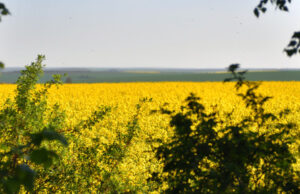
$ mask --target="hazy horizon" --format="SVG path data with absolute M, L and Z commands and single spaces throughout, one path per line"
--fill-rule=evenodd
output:
M 212 71 L 217 70 L 226 70 L 227 72 L 227 67 L 221 68 L 194 68 L 174 67 L 78 67 L 66 66 L 56 67 L 54 66 L 50 67 L 46 66 L 44 69 L 45 71 L 53 69 L 58 69 L 56 70 L 65 69 L 81 69 L 85 70 L 92 69 L 102 69 L 107 70 L 114 69 L 119 70 L 117 69 L 124 70 L 130 69 L 135 70 L 143 69 L 148 70 L 197 70 L 201 71 L 210 70 Z M 267 68 L 244 68 L 242 67 L 239 69 L 244 70 L 288 70 L 300 70 L 300 68 L 296 67 L 297 68 Z M 14 67 L 5 67 L 5 69 L 0 70 L 0 71 L 4 72 L 8 70 L 18 70 L 25 69 L 25 67 L 23 66 L 16 66 Z

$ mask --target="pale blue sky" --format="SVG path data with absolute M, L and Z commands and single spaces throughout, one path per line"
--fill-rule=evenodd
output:
M 282 52 L 293 32 L 300 29 L 300 1 L 293 1 L 289 14 L 277 11 L 272 7 L 258 19 L 253 14 L 253 9 L 259 0 L 121 0 L 9 0 L 1 0 L 12 12 L 12 16 L 4 17 L 0 25 L 0 59 L 9 67 L 24 66 L 34 60 L 39 53 L 45 54 L 47 67 L 133 67 L 196 68 L 223 68 L 232 63 L 239 63 L 246 68 L 300 68 L 300 55 L 289 58 Z

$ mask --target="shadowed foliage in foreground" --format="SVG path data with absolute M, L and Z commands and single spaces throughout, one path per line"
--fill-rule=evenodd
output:
M 289 111 L 285 109 L 278 115 L 264 111 L 264 105 L 271 97 L 260 95 L 256 91 L 260 83 L 245 81 L 244 77 L 245 72 L 236 72 L 239 64 L 235 64 L 228 67 L 233 76 L 225 81 L 236 80 L 236 88 L 238 94 L 243 100 L 246 106 L 250 111 L 249 115 L 245 116 L 237 123 L 232 122 L 232 113 L 228 113 L 225 118 L 220 117 L 216 107 L 211 111 L 207 111 L 204 105 L 201 103 L 200 98 L 192 94 L 186 99 L 186 105 L 181 107 L 181 111 L 177 112 L 162 108 L 160 112 L 170 115 L 171 119 L 170 124 L 175 129 L 175 134 L 172 138 L 171 142 L 159 147 L 157 151 L 157 157 L 163 161 L 165 175 L 155 177 L 158 182 L 167 181 L 169 185 L 167 193 L 270 193 L 275 193 L 284 191 L 288 193 L 299 193 L 300 189 L 299 172 L 294 172 L 292 165 L 296 162 L 295 158 L 290 151 L 289 147 L 295 140 L 291 133 L 297 126 L 292 123 L 280 122 Z

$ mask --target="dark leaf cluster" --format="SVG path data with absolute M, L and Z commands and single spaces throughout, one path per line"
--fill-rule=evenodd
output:
M 9 10 L 6 8 L 5 4 L 4 4 L 0 2 L 0 23 L 3 15 L 4 16 L 5 16 L 10 14 Z
M 288 11 L 288 7 L 287 4 L 292 2 L 290 1 L 292 0 L 260 0 L 259 4 L 258 4 L 254 10 L 254 15 L 255 13 L 256 17 L 259 17 L 260 13 L 264 13 L 268 10 L 267 9 L 266 7 L 268 3 L 270 3 L 276 6 L 276 8 L 280 9 L 282 11 Z
M 300 31 L 296 32 L 295 31 L 288 45 L 284 50 L 289 57 L 290 57 L 298 53 L 300 54 Z
M 259 17 L 261 13 L 265 13 L 267 10 L 266 6 L 267 6 L 268 3 L 270 3 L 276 6 L 279 10 L 287 12 L 288 10 L 289 12 L 288 5 L 293 1 L 291 0 L 260 0 L 259 4 L 255 7 L 254 11 L 253 11 L 256 17 Z M 290 57 L 298 53 L 300 54 L 300 32 L 298 31 L 296 31 L 292 36 L 292 37 L 289 43 L 285 49 L 284 50 L 288 57 Z

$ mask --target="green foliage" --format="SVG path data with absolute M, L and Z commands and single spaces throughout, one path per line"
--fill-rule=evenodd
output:
M 5 16 L 10 14 L 9 10 L 6 8 L 5 4 L 4 4 L 0 2 L 0 23 L 2 19 L 2 16 Z M 4 63 L 0 61 L 0 69 L 3 69 L 4 67 Z
M 38 165 L 42 165 L 48 169 L 58 157 L 55 151 L 49 149 L 48 142 L 57 141 L 66 147 L 67 143 L 65 138 L 56 131 L 63 128 L 64 120 L 64 113 L 60 111 L 58 104 L 51 108 L 47 107 L 47 98 L 48 90 L 54 85 L 61 84 L 60 76 L 54 76 L 54 79 L 37 88 L 36 83 L 43 72 L 43 67 L 42 63 L 44 56 L 39 55 L 37 60 L 23 70 L 17 82 L 16 96 L 12 99 L 7 99 L 6 103 L 0 111 L 0 128 L 2 135 L 0 146 L 0 192 L 12 193 L 16 193 L 24 186 L 25 191 L 34 191 L 34 180 L 37 174 L 33 169 Z
M 287 110 L 283 111 L 277 116 L 264 110 L 264 105 L 270 98 L 270 97 L 257 94 L 256 90 L 259 86 L 259 83 L 255 82 L 244 81 L 244 72 L 235 72 L 239 65 L 235 64 L 228 69 L 233 73 L 233 77 L 227 80 L 237 80 L 236 87 L 238 94 L 243 100 L 245 104 L 251 111 L 248 116 L 244 116 L 238 123 L 231 122 L 233 113 L 228 113 L 225 119 L 219 116 L 219 111 L 214 107 L 212 111 L 206 111 L 205 107 L 200 103 L 200 98 L 192 94 L 186 99 L 186 104 L 179 113 L 162 108 L 161 112 L 171 116 L 170 125 L 175 128 L 175 133 L 170 143 L 165 144 L 159 147 L 157 151 L 157 157 L 163 161 L 164 165 L 163 172 L 168 174 L 161 177 L 156 177 L 158 181 L 167 181 L 169 185 L 167 193 L 276 193 L 280 192 L 295 193 L 299 193 L 300 189 L 299 171 L 295 173 L 292 166 L 296 161 L 289 149 L 289 147 L 296 139 L 289 133 L 298 126 L 292 123 L 284 123 L 280 121 L 285 114 L 289 114 Z
M 287 13 L 288 9 L 287 4 L 292 2 L 290 1 L 292 0 L 260 0 L 259 4 L 258 4 L 254 10 L 254 14 L 258 17 L 259 17 L 260 13 L 265 13 L 267 10 L 266 5 L 270 3 L 276 6 L 276 8 L 277 8 L 282 11 L 286 11 Z
M 258 17 L 259 17 L 261 13 L 265 13 L 267 10 L 267 4 L 271 3 L 271 4 L 275 5 L 275 7 L 282 11 L 286 11 L 285 12 L 289 11 L 287 4 L 289 4 L 293 1 L 291 0 L 260 0 L 259 4 L 255 7 L 254 12 L 255 16 Z M 284 50 L 285 53 L 290 57 L 298 53 L 300 53 L 300 31 L 296 31 L 298 32 L 294 32 L 290 41 L 288 45 Z
M 300 53 L 300 31 L 296 32 L 295 31 L 287 47 L 284 51 L 286 52 L 289 57 L 298 53 Z
M 3 69 L 5 65 L 4 64 L 4 63 L 0 61 L 0 69 Z
M 0 2 L 0 23 L 3 15 L 4 16 L 5 16 L 10 14 L 9 10 L 6 8 L 5 4 L 4 4 Z

